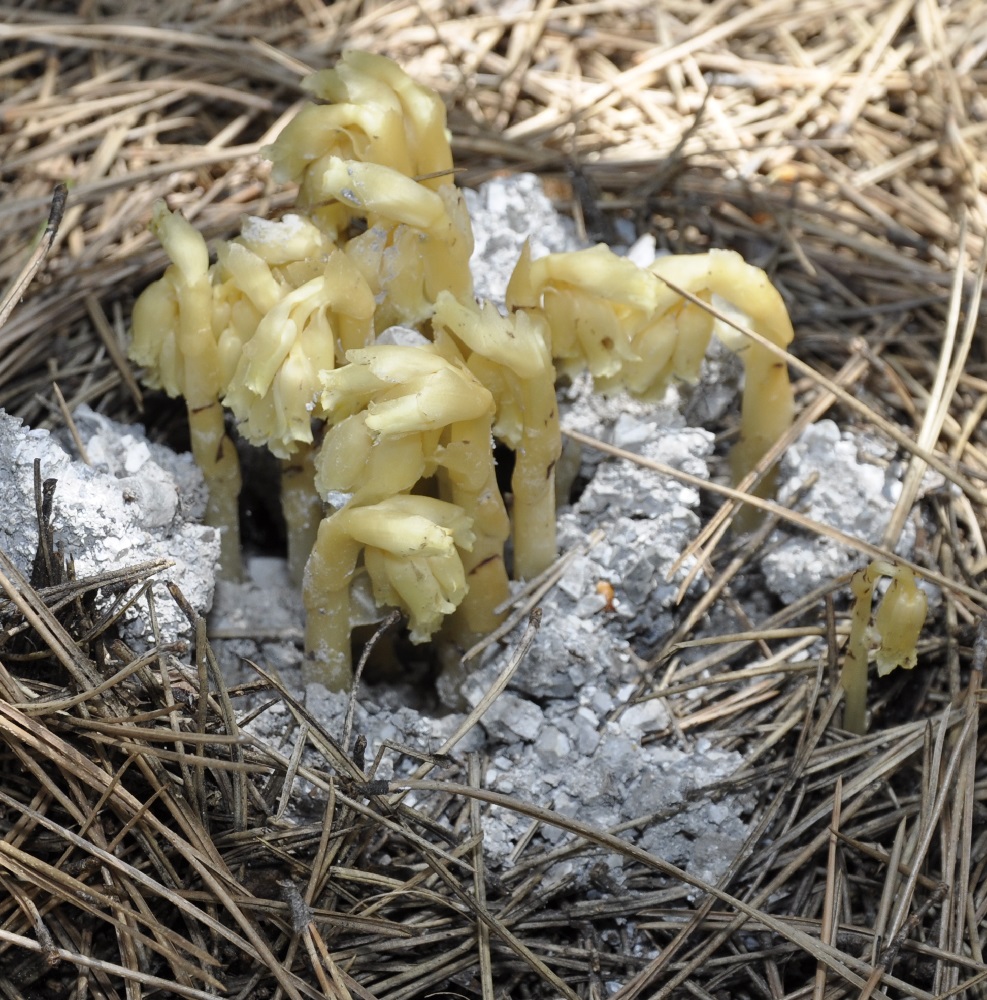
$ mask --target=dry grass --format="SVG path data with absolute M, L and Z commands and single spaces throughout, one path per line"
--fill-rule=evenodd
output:
M 923 636 L 921 671 L 881 687 L 871 735 L 850 739 L 836 727 L 845 579 L 719 643 L 687 667 L 677 656 L 709 603 L 722 600 L 762 535 L 733 550 L 715 530 L 702 540 L 711 590 L 654 658 L 653 678 L 641 697 L 664 697 L 676 720 L 668 741 L 709 740 L 747 755 L 730 784 L 757 794 L 754 830 L 719 887 L 705 887 L 623 840 L 483 791 L 481 761 L 452 754 L 424 762 L 414 782 L 382 786 L 270 678 L 259 682 L 296 715 L 298 748 L 287 760 L 243 737 L 199 623 L 191 673 L 164 648 L 136 660 L 93 615 L 92 591 L 115 581 L 23 580 L 4 558 L 0 689 L 0 996 L 291 996 L 410 998 L 442 992 L 487 997 L 620 997 L 987 997 L 987 777 L 980 686 L 987 640 L 977 629 L 983 613 L 987 383 L 977 331 L 985 226 L 987 12 L 978 0 L 729 0 L 362 3 L 272 0 L 84 0 L 0 7 L 0 284 L 20 273 L 43 226 L 55 182 L 70 185 L 66 215 L 45 267 L 0 331 L 0 405 L 34 424 L 54 425 L 83 400 L 123 419 L 138 419 L 143 398 L 121 357 L 132 298 L 164 263 L 145 227 L 153 200 L 165 195 L 211 237 L 231 234 L 242 212 L 268 214 L 286 203 L 258 154 L 300 100 L 299 75 L 350 46 L 388 53 L 446 97 L 466 184 L 500 170 L 537 169 L 595 233 L 625 215 L 676 251 L 730 245 L 772 273 L 795 319 L 801 414 L 875 426 L 897 443 L 911 471 L 884 545 L 894 547 L 926 463 L 941 468 L 955 485 L 924 502 L 937 531 L 922 535 L 914 561 L 943 587 L 943 601 Z M 570 831 L 562 848 L 529 840 L 506 878 L 485 871 L 481 848 L 484 810 L 494 804 Z M 603 848 L 627 856 L 628 882 L 581 896 L 541 878 L 554 859 Z M 295 776 L 323 795 L 311 825 L 289 826 L 279 820 Z M 574 191 L 567 162 L 577 160 L 603 193 L 597 204 Z M 636 955 L 629 926 L 655 945 L 657 959 Z M 144 580 L 154 567 L 136 567 L 121 582 Z M 305 746 L 321 754 L 321 768 L 303 763 Z

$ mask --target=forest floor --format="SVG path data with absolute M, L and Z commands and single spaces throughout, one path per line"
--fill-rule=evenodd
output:
M 211 240 L 233 236 L 244 213 L 273 217 L 292 203 L 260 153 L 306 98 L 299 81 L 349 48 L 386 54 L 445 99 L 461 186 L 530 171 L 592 240 L 622 223 L 674 254 L 729 247 L 768 272 L 792 315 L 797 437 L 820 419 L 881 444 L 874 463 L 897 472 L 893 507 L 871 552 L 892 559 L 909 531 L 911 562 L 935 592 L 914 670 L 871 681 L 870 731 L 857 737 L 842 729 L 840 672 L 850 627 L 850 573 L 840 573 L 799 601 L 765 601 L 757 616 L 694 651 L 695 629 L 733 601 L 731 582 L 777 540 L 705 530 L 690 551 L 709 586 L 701 603 L 686 601 L 670 635 L 634 649 L 644 671 L 631 701 L 662 704 L 666 723 L 647 732 L 646 746 L 736 755 L 738 769 L 695 795 L 747 794 L 747 834 L 715 886 L 684 874 L 617 828 L 601 829 L 485 787 L 481 754 L 435 758 L 440 777 L 416 777 L 415 796 L 369 783 L 361 761 L 262 665 L 249 687 L 295 719 L 298 751 L 281 756 L 247 739 L 203 627 L 195 635 L 195 684 L 156 655 L 134 661 L 92 619 L 95 589 L 140 584 L 152 570 L 33 586 L 5 559 L 0 578 L 0 993 L 7 997 L 320 996 L 404 1000 L 444 992 L 467 997 L 987 998 L 987 729 L 982 717 L 987 503 L 986 387 L 980 296 L 987 257 L 987 11 L 978 0 L 788 0 L 343 2 L 272 0 L 58 0 L 0 6 L 0 287 L 23 275 L 61 183 L 69 195 L 48 256 L 0 317 L 0 407 L 35 428 L 70 428 L 81 404 L 181 449 L 185 409 L 142 389 L 125 356 L 133 300 L 167 263 L 148 227 L 152 203 L 164 197 Z M 496 808 L 531 822 L 511 873 L 486 870 L 483 811 Z M 603 870 L 596 886 L 545 879 L 562 858 L 623 857 L 619 885 Z M 320 814 L 307 824 L 279 822 L 295 782 L 317 792 Z M 716 421 L 715 479 L 738 418 L 733 410 Z M 800 535 L 841 545 L 831 526 L 803 517 Z M 703 525 L 734 508 L 704 496 Z M 566 835 L 562 847 L 537 835 L 551 827 Z

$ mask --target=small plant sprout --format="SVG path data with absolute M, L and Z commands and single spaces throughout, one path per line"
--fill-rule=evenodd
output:
M 351 52 L 303 84 L 321 102 L 302 109 L 267 150 L 277 179 L 299 185 L 295 212 L 275 221 L 246 218 L 239 238 L 219 244 L 212 268 L 201 236 L 162 206 L 155 210 L 154 227 L 174 264 L 134 307 L 132 358 L 146 366 L 146 380 L 188 400 L 194 450 L 213 495 L 211 518 L 228 526 L 223 564 L 237 553 L 235 452 L 224 431 L 221 403 L 233 414 L 243 438 L 281 459 L 291 572 L 304 583 L 307 678 L 340 689 L 351 683 L 351 627 L 368 622 L 362 599 L 371 590 L 378 607 L 399 607 L 407 617 L 412 641 L 424 643 L 439 632 L 455 656 L 498 625 L 509 590 L 504 546 L 512 535 L 512 576 L 526 580 L 544 571 L 556 557 L 555 469 L 562 450 L 555 373 L 589 369 L 601 390 L 626 388 L 639 396 L 658 398 L 672 378 L 695 380 L 711 336 L 718 336 L 745 361 L 740 441 L 732 457 L 739 472 L 755 463 L 792 422 L 792 396 L 785 364 L 664 284 L 665 276 L 707 303 L 728 306 L 771 342 L 786 347 L 793 333 L 782 299 L 763 273 L 729 251 L 662 259 L 646 270 L 600 246 L 534 260 L 525 248 L 508 287 L 506 315 L 474 298 L 470 261 L 474 240 L 464 197 L 452 181 L 452 157 L 442 101 L 384 57 Z M 509 505 L 499 491 L 494 460 L 494 438 L 515 453 Z
M 908 568 L 883 561 L 875 561 L 852 575 L 851 586 L 854 602 L 851 614 L 851 629 L 841 679 L 845 694 L 844 729 L 859 735 L 866 733 L 867 669 L 870 652 L 874 651 L 879 676 L 885 676 L 896 668 L 913 669 L 917 662 L 917 643 L 927 615 L 927 599 L 925 593 L 917 586 L 913 572 Z M 872 623 L 871 616 L 874 586 L 882 576 L 891 580 Z

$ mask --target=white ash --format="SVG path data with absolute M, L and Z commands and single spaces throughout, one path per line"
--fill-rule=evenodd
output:
M 578 501 L 559 516 L 561 549 L 583 546 L 594 529 L 602 528 L 604 538 L 570 563 L 557 586 L 542 599 L 542 625 L 504 696 L 497 700 L 481 721 L 488 740 L 487 786 L 520 795 L 605 829 L 684 803 L 686 792 L 724 779 L 742 763 L 738 754 L 704 753 L 642 742 L 646 735 L 667 730 L 670 720 L 660 700 L 628 706 L 641 672 L 633 644 L 652 645 L 675 625 L 671 606 L 680 576 L 665 580 L 673 562 L 699 529 L 698 492 L 636 465 L 602 461 Z M 703 429 L 687 427 L 671 407 L 642 409 L 588 395 L 569 401 L 563 422 L 650 457 L 707 478 L 706 458 L 712 449 L 712 436 Z M 746 833 L 743 799 L 732 798 L 727 807 L 700 800 L 660 823 L 644 820 L 640 844 L 708 879 L 722 874 Z M 531 822 L 506 810 L 493 809 L 485 827 L 485 846 L 491 858 L 505 862 Z M 474 707 L 500 672 L 513 647 L 510 642 L 469 676 L 461 694 Z M 565 835 L 557 829 L 543 829 L 540 835 L 551 844 Z M 602 582 L 613 588 L 612 606 L 598 588 Z
M 171 495 L 177 491 L 178 514 L 187 522 L 201 522 L 206 509 L 208 492 L 201 472 L 189 453 L 178 454 L 166 446 L 148 440 L 141 425 L 122 425 L 82 404 L 75 410 L 73 417 L 92 469 L 116 476 L 121 484 L 145 492 L 144 477 L 150 477 L 154 482 L 167 484 L 162 488 L 162 497 L 150 497 L 145 519 L 152 516 L 151 511 L 166 512 L 172 516 L 158 516 L 162 526 L 167 525 L 173 518 Z M 56 436 L 66 450 L 71 452 L 75 449 L 70 435 L 65 429 L 56 432 Z M 162 511 L 162 498 L 169 498 Z
M 253 556 L 245 560 L 245 580 L 241 582 L 217 580 L 213 606 L 209 621 L 209 632 L 214 639 L 213 646 L 228 683 L 232 685 L 257 680 L 257 674 L 248 666 L 251 661 L 287 677 L 297 675 L 303 658 L 302 643 L 304 628 L 301 597 L 291 582 L 286 562 L 283 558 Z
M 903 469 L 899 463 L 887 460 L 887 452 L 873 436 L 849 429 L 843 431 L 831 420 L 822 420 L 807 428 L 782 459 L 778 494 L 784 499 L 803 486 L 814 472 L 819 476 L 797 509 L 810 518 L 874 545 L 880 545 L 901 492 Z M 787 527 L 774 533 L 760 562 L 768 587 L 788 605 L 816 588 L 864 565 L 869 558 L 820 534 L 805 535 Z M 913 550 L 916 532 L 914 522 L 906 521 L 896 552 L 908 556 Z M 922 484 L 925 490 L 941 481 L 932 475 Z
M 529 240 L 533 259 L 550 253 L 577 250 L 586 245 L 579 240 L 573 221 L 558 214 L 545 193 L 540 180 L 536 175 L 524 173 L 489 181 L 476 190 L 466 189 L 464 194 L 473 225 L 474 251 L 471 261 L 476 296 L 503 306 L 508 282 L 525 242 Z
M 500 779 L 522 790 L 540 787 L 558 813 L 587 821 L 602 828 L 638 820 L 640 825 L 624 835 L 648 851 L 712 884 L 719 880 L 749 831 L 743 817 L 755 804 L 751 795 L 726 794 L 720 799 L 707 788 L 725 785 L 743 761 L 739 754 L 718 750 L 703 740 L 690 750 L 654 745 L 643 746 L 636 740 L 634 728 L 622 721 L 605 725 L 598 751 L 587 761 L 559 760 L 553 769 L 538 772 L 539 760 L 519 761 L 506 776 L 488 775 L 490 786 L 497 790 Z M 580 878 L 579 859 L 553 866 L 551 874 L 555 877 L 572 874 Z M 615 854 L 606 858 L 612 878 L 622 883 L 622 860 Z M 562 840 L 560 830 L 546 830 L 542 833 L 549 842 Z M 578 780 L 564 777 L 569 769 L 578 771 Z
M 384 330 L 375 338 L 375 345 L 388 345 L 422 347 L 430 347 L 432 342 L 415 328 L 399 325 L 395 325 Z
M 456 747 L 455 756 L 482 750 L 486 761 L 484 787 L 536 803 L 604 830 L 636 820 L 640 823 L 622 836 L 704 880 L 714 883 L 724 872 L 748 832 L 743 816 L 754 805 L 748 794 L 704 795 L 702 789 L 724 785 L 743 762 L 739 754 L 715 749 L 703 739 L 690 749 L 641 742 L 646 734 L 667 727 L 667 714 L 657 701 L 628 708 L 612 722 L 604 719 L 634 688 L 628 683 L 612 694 L 590 684 L 573 701 L 550 701 L 544 709 L 520 695 L 508 693 L 499 697 L 482 721 Z M 368 779 L 400 780 L 455 732 L 464 717 L 454 712 L 437 718 L 386 696 L 384 706 L 374 701 L 382 692 L 360 689 L 349 737 L 368 736 Z M 484 812 L 484 854 L 491 868 L 509 870 L 513 851 L 529 831 L 531 820 L 513 811 L 494 806 Z M 306 708 L 336 737 L 342 739 L 349 698 L 313 683 L 305 691 Z M 278 703 L 262 713 L 247 727 L 253 736 L 290 756 L 296 733 L 286 710 Z M 585 887 L 596 877 L 584 857 L 553 866 L 550 878 L 572 877 Z M 322 807 L 308 784 L 299 778 L 293 805 L 301 816 Z M 568 835 L 556 826 L 543 826 L 538 835 L 544 848 L 560 846 Z M 617 856 L 604 856 L 614 882 L 622 882 L 622 860 Z M 409 806 L 421 800 L 408 793 Z
M 677 388 L 683 399 L 682 413 L 688 423 L 703 426 L 713 426 L 735 407 L 743 386 L 743 365 L 739 357 L 731 351 L 717 338 L 713 336 L 700 368 L 699 377 L 695 383 L 680 384 Z
M 614 587 L 613 614 L 621 634 L 645 647 L 653 647 L 673 625 L 670 610 L 680 582 L 693 563 L 688 559 L 673 577 L 668 576 L 672 566 L 700 528 L 697 510 L 700 500 L 699 490 L 629 461 L 599 463 L 593 477 L 575 505 L 559 517 L 559 537 L 562 548 L 570 548 L 587 535 L 587 524 L 603 528 L 606 537 L 587 554 L 579 571 L 590 576 L 589 590 L 602 582 Z M 643 404 L 625 398 L 602 401 L 590 393 L 563 408 L 562 427 L 572 427 L 627 450 L 705 479 L 710 478 L 706 460 L 713 450 L 713 435 L 702 428 L 688 426 L 669 402 L 642 410 Z M 693 586 L 697 594 L 704 585 L 701 576 Z M 614 407 L 620 411 L 613 420 L 606 410 Z
M 0 411 L 0 508 L 5 512 L 0 527 L 0 544 L 25 575 L 29 577 L 38 539 L 34 481 L 34 460 L 40 459 L 41 480 L 56 478 L 52 521 L 56 547 L 74 560 L 76 576 L 81 577 L 156 559 L 169 559 L 174 565 L 156 578 L 174 582 L 195 609 L 204 614 L 211 605 L 219 540 L 218 531 L 195 522 L 203 511 L 205 494 L 202 477 L 189 456 L 177 456 L 168 449 L 149 442 L 140 426 L 122 426 L 80 405 L 74 417 L 92 466 L 73 459 L 57 437 L 44 430 L 29 430 L 18 420 Z M 187 635 L 191 627 L 162 582 L 152 587 L 162 640 L 169 643 Z M 146 606 L 140 605 L 127 614 L 124 635 L 142 649 L 151 641 Z
M 577 502 L 559 515 L 558 536 L 561 550 L 580 549 L 598 528 L 604 537 L 571 561 L 556 586 L 542 601 L 543 625 L 512 682 L 514 689 L 536 699 L 568 698 L 604 677 L 612 685 L 636 679 L 632 643 L 650 647 L 675 626 L 671 609 L 680 579 L 692 564 L 687 560 L 675 576 L 667 578 L 673 564 L 700 527 L 697 490 L 632 463 L 601 462 Z M 705 478 L 709 476 L 705 460 L 712 448 L 712 436 L 703 429 L 685 427 L 675 413 L 662 407 L 645 420 L 626 414 L 610 429 L 598 416 L 599 401 L 591 396 L 569 404 L 562 422 L 616 441 L 628 449 Z M 500 668 L 496 659 L 477 672 L 465 690 L 466 699 L 474 705 Z M 700 577 L 694 586 L 699 593 L 704 584 Z

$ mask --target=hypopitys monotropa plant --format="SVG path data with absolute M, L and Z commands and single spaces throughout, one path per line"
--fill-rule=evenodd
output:
M 555 392 L 556 371 L 589 370 L 601 391 L 622 387 L 641 397 L 658 398 L 671 379 L 695 380 L 711 337 L 717 336 L 744 361 L 745 373 L 740 439 L 732 454 L 737 478 L 757 462 L 792 422 L 793 401 L 786 367 L 777 357 L 670 289 L 665 277 L 707 303 L 720 298 L 770 342 L 785 349 L 794 335 L 783 301 L 764 274 L 730 251 L 662 258 L 645 270 L 602 247 L 532 259 L 526 248 L 510 280 L 506 313 L 474 299 L 469 263 L 473 240 L 464 200 L 451 179 L 452 159 L 442 101 L 384 57 L 351 52 L 303 84 L 320 102 L 303 107 L 268 150 L 276 179 L 298 185 L 297 211 L 276 222 L 247 217 L 239 238 L 218 245 L 216 263 L 209 268 L 205 245 L 191 226 L 159 204 L 153 222 L 173 265 L 141 295 L 134 310 L 132 357 L 145 367 L 145 380 L 187 400 L 197 456 L 212 494 L 208 518 L 224 531 L 224 572 L 235 572 L 237 476 L 230 471 L 232 446 L 223 435 L 220 403 L 231 411 L 245 440 L 269 448 L 285 465 L 284 503 L 293 563 L 304 587 L 308 678 L 341 690 L 351 679 L 350 633 L 360 593 L 405 612 L 413 641 L 426 642 L 442 627 L 446 638 L 462 648 L 499 622 L 497 607 L 507 595 L 504 545 L 511 534 L 514 577 L 530 579 L 556 558 L 554 470 L 562 449 Z M 510 521 L 497 485 L 493 455 L 494 439 L 515 452 Z M 209 413 L 209 434 L 195 430 Z
M 851 628 L 840 680 L 845 691 L 843 727 L 858 736 L 867 732 L 868 660 L 873 651 L 879 677 L 885 676 L 896 668 L 914 669 L 918 659 L 917 644 L 928 612 L 928 602 L 925 592 L 918 586 L 911 568 L 877 559 L 854 573 L 850 581 L 854 600 L 851 615 Z M 875 585 L 884 577 L 890 581 L 875 615 L 871 615 Z

